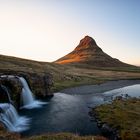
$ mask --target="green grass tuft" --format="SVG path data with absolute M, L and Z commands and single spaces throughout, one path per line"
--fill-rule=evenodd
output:
M 122 140 L 138 140 L 140 137 L 140 99 L 132 98 L 134 99 L 122 100 L 114 100 L 112 104 L 108 104 L 102 105 L 96 108 L 95 111 L 98 115 L 101 121 L 104 122 L 108 123 L 112 128 L 116 128 L 119 129 L 120 137 L 121 135 Z

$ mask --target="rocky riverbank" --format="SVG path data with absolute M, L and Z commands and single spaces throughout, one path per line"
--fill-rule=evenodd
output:
M 96 112 L 96 108 L 92 108 L 92 109 L 89 113 L 90 116 L 92 117 L 91 120 L 92 121 L 94 117 L 94 121 L 98 122 L 97 123 L 97 125 L 100 129 L 103 135 L 107 137 L 112 140 L 121 140 L 118 129 L 117 128 L 113 128 L 110 124 L 109 126 L 109 123 L 102 121 L 102 119 L 98 116 L 100 115 Z
M 133 140 L 138 140 L 140 136 L 140 132 L 139 125 L 140 127 L 140 122 L 138 118 L 140 118 L 140 110 L 139 105 L 140 107 L 140 99 L 135 98 L 131 98 L 129 99 L 115 99 L 112 103 L 108 104 L 101 105 L 95 108 L 93 108 L 89 114 L 94 118 L 96 119 L 98 126 L 102 131 L 104 135 L 113 135 L 115 140 L 128 140 L 126 139 Z

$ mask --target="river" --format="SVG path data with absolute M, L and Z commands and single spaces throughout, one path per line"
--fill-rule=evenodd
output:
M 72 132 L 81 135 L 100 135 L 101 133 L 97 126 L 96 121 L 91 119 L 88 113 L 90 109 L 90 107 L 94 107 L 98 105 L 102 104 L 108 101 L 114 97 L 118 95 L 125 94 L 129 94 L 130 96 L 134 96 L 139 97 L 140 95 L 140 80 L 124 80 L 120 81 L 115 81 L 109 82 L 99 85 L 94 85 L 84 86 L 67 89 L 64 90 L 58 93 L 55 93 L 53 98 L 47 100 L 43 100 L 48 103 L 41 108 L 33 109 L 21 109 L 20 114 L 28 117 L 32 119 L 30 127 L 30 129 L 21 133 L 24 136 L 29 136 L 41 134 L 50 132 L 54 133 L 59 132 Z

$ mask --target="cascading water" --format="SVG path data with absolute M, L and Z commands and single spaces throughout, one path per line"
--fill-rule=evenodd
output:
M 24 117 L 19 116 L 14 106 L 13 105 L 13 101 L 12 101 L 9 93 L 7 88 L 5 86 L 1 85 L 0 86 L 0 90 L 6 100 L 7 103 L 5 103 L 2 99 L 2 103 L 0 103 L 0 122 L 2 122 L 7 129 L 12 132 L 19 132 L 24 131 L 28 129 L 29 129 L 29 124 L 31 119 Z M 35 100 L 35 99 L 26 81 L 23 77 L 20 77 L 16 76 L 20 80 L 22 84 L 23 88 L 22 89 L 21 98 L 23 103 L 23 107 L 21 108 L 25 108 L 29 109 L 33 108 L 40 107 L 44 104 L 46 104 L 46 103 L 39 101 Z M 1 77 L 11 78 L 16 77 L 11 75 L 2 75 L 4 76 L 0 76 Z
M 24 131 L 28 129 L 29 129 L 29 125 L 30 119 L 27 119 L 29 118 L 19 116 L 15 108 L 12 104 L 8 103 L 1 103 L 0 106 L 0 120 L 9 131 L 14 132 L 19 132 Z
M 36 100 L 35 99 L 32 92 L 31 91 L 28 85 L 26 80 L 22 77 L 19 77 L 19 78 L 21 82 L 23 87 L 22 90 L 21 96 L 23 104 L 23 107 L 21 108 L 25 108 L 29 109 L 41 107 L 43 104 L 47 104 L 46 103 Z
M 1 85 L 0 86 L 0 90 L 3 94 L 7 94 L 3 96 L 7 96 L 8 102 L 11 103 L 12 103 L 12 101 L 9 93 L 7 88 L 5 86 Z

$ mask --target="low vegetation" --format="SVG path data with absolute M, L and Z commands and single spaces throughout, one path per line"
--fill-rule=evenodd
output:
M 52 88 L 53 92 L 59 91 L 65 88 L 82 85 L 96 84 L 104 82 L 110 80 L 129 79 L 140 79 L 140 68 L 136 67 L 132 69 L 131 67 L 126 69 L 126 68 L 100 68 L 88 66 L 87 65 L 80 67 L 78 67 L 74 65 L 62 65 L 54 63 L 41 62 L 23 59 L 8 56 L 0 55 L 0 73 L 20 72 L 26 73 L 33 74 L 43 75 L 47 73 L 51 73 L 53 76 L 54 83 L 54 87 Z
M 105 104 L 98 107 L 94 110 L 97 114 L 99 118 L 102 122 L 106 122 L 108 124 L 113 128 L 117 128 L 119 131 L 120 137 L 121 135 L 122 140 L 139 140 L 140 136 L 140 99 L 132 98 L 133 99 L 123 100 L 115 100 L 110 104 Z
M 37 136 L 27 139 L 28 140 L 108 140 L 106 138 L 99 136 L 81 136 L 69 133 L 59 133 L 57 134 L 49 134 L 45 135 Z
M 11 133 L 6 131 L 3 125 L 3 123 L 2 125 L 0 121 L 0 140 L 20 140 L 20 135 L 16 133 Z
M 11 133 L 6 131 L 3 127 L 4 126 L 0 125 L 0 140 L 107 140 L 107 139 L 101 136 L 80 136 L 75 134 L 69 133 L 63 133 L 51 134 L 47 134 L 36 136 L 26 138 L 22 138 L 19 134 L 15 133 Z

